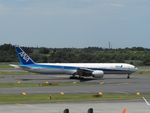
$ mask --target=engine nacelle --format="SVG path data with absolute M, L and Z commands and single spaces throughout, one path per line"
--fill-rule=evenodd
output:
M 95 78 L 103 78 L 104 74 L 104 72 L 100 70 L 97 70 L 92 72 L 92 76 Z

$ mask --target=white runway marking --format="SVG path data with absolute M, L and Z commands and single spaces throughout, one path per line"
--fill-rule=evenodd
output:
M 143 98 L 147 106 L 150 106 L 150 104 L 145 98 L 144 96 Z

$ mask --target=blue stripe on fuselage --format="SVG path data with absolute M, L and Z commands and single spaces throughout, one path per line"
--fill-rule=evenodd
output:
M 28 65 L 19 65 L 22 67 L 35 68 L 45 68 L 50 69 L 48 68 L 59 69 L 69 69 L 67 70 L 71 69 L 69 70 L 75 70 L 79 68 L 80 67 L 67 66 L 51 65 L 47 65 L 35 64 L 30 64 Z
M 35 64 L 30 64 L 28 65 L 20 65 L 21 67 L 26 68 L 35 69 L 33 68 L 37 69 L 35 68 L 39 69 L 37 68 L 43 69 L 41 68 L 45 69 L 43 68 L 52 69 L 59 69 L 72 70 L 76 70 L 81 68 L 82 67 L 69 66 L 65 66 L 53 65 L 49 65 Z M 131 72 L 128 70 L 123 69 L 125 70 L 122 69 L 112 69 L 98 68 L 88 68 L 86 69 L 95 70 L 100 70 L 104 71 L 104 73 L 114 72 L 115 74 L 115 72 L 122 73 L 120 72 L 129 73 Z

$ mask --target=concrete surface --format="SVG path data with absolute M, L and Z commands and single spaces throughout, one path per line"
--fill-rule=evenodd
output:
M 119 93 L 117 92 L 126 93 L 133 93 L 137 92 L 150 93 L 150 75 L 132 75 L 131 79 L 126 79 L 126 75 L 105 75 L 104 79 L 97 80 L 91 80 L 91 79 L 84 81 L 83 81 L 80 83 L 84 85 L 75 86 L 77 85 L 65 86 L 53 86 L 45 87 L 19 88 L 0 88 L 0 92 L 1 94 L 12 93 L 19 93 L 23 91 L 30 93 L 58 93 L 64 91 L 62 92 L 69 93 L 96 93 L 100 91 L 105 92 L 114 92 Z M 0 83 L 7 83 L 20 81 L 24 83 L 42 83 L 46 81 L 51 82 L 81 82 L 78 80 L 70 80 L 68 76 L 62 75 L 51 76 L 49 75 L 0 75 Z M 104 84 L 99 84 L 102 83 Z
M 93 103 L 59 103 L 41 104 L 24 104 L 6 105 L 0 105 L 0 113 L 63 113 L 63 111 L 66 107 L 67 108 L 70 110 L 70 113 L 87 113 L 87 111 L 89 108 L 93 108 L 94 109 L 94 113 L 122 113 L 122 111 L 125 107 L 127 109 L 127 113 L 150 113 L 150 107 L 146 106 L 144 102 L 140 101 L 142 102 L 119 102 L 101 103 L 97 103 L 99 102 Z

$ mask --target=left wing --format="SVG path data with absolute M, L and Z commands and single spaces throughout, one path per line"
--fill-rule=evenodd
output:
M 78 68 L 77 71 L 77 75 L 85 77 L 93 76 L 92 75 L 93 70 L 85 68 Z
M 76 74 L 82 77 L 91 77 L 91 76 L 95 78 L 103 78 L 104 72 L 101 70 L 94 70 L 86 68 L 78 68 Z

